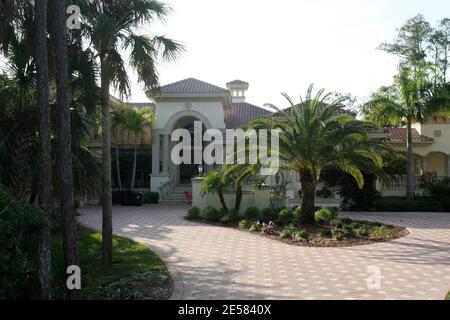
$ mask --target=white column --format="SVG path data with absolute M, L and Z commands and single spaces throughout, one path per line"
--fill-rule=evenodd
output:
M 165 175 L 169 175 L 169 169 L 168 171 L 169 165 L 169 136 L 168 134 L 164 134 L 163 137 L 163 158 L 162 156 L 163 167 L 162 174 Z
M 427 157 L 425 156 L 423 156 L 421 160 L 423 161 L 421 161 L 422 163 L 422 171 L 421 173 L 423 174 L 427 172 Z
M 155 176 L 160 174 L 160 138 L 159 134 L 154 134 L 152 140 L 152 175 Z

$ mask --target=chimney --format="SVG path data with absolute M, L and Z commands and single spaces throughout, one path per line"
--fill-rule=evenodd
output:
M 227 89 L 231 92 L 232 98 L 232 102 L 235 103 L 241 103 L 245 102 L 245 94 L 246 92 L 249 88 L 249 83 L 240 80 L 236 80 L 226 84 Z

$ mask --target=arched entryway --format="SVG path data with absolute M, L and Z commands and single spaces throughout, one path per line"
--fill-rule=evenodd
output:
M 200 174 L 200 167 L 203 168 L 203 164 L 195 163 L 195 152 L 201 152 L 202 155 L 205 146 L 202 141 L 200 148 L 195 146 L 195 122 L 202 122 L 201 137 L 202 137 L 207 129 L 204 123 L 198 118 L 194 116 L 185 116 L 177 120 L 174 126 L 174 130 L 179 129 L 183 129 L 189 132 L 191 138 L 190 163 L 183 163 L 177 166 L 172 163 L 172 173 L 173 171 L 175 181 L 177 185 L 185 186 L 190 185 L 192 179 Z M 172 151 L 173 147 L 179 143 L 175 141 L 171 143 L 170 153 Z M 182 151 L 180 156 L 183 156 Z

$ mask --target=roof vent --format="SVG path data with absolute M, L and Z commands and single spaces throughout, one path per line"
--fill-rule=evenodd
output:
M 232 97 L 232 102 L 235 103 L 241 103 L 245 102 L 245 96 L 246 92 L 249 88 L 249 83 L 240 80 L 236 80 L 226 84 L 227 88 L 231 93 Z

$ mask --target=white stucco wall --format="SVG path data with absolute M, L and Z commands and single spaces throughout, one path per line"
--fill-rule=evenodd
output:
M 220 99 L 203 99 L 185 98 L 181 100 L 177 99 L 167 99 L 156 101 L 156 106 L 157 122 L 154 127 L 155 130 L 172 130 L 171 126 L 173 125 L 175 120 L 183 117 L 184 116 L 193 116 L 200 115 L 206 119 L 212 128 L 219 129 L 225 129 L 225 125 L 224 118 L 225 114 L 223 105 Z

